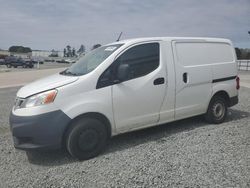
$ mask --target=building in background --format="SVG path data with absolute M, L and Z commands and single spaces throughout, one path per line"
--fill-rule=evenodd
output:
M 24 58 L 31 57 L 32 55 L 32 53 L 31 52 L 25 53 L 10 52 L 7 50 L 0 50 L 0 58 L 3 57 L 10 56 L 14 56 Z
M 49 57 L 52 55 L 53 56 L 63 57 L 63 53 L 62 51 L 58 51 L 52 50 L 53 51 L 39 50 L 32 50 L 32 57 L 40 57 L 44 58 Z
M 23 53 L 13 52 L 9 52 L 11 56 L 14 56 L 24 58 L 30 58 L 32 56 L 32 52 Z
M 2 50 L 1 48 L 0 53 L 0 59 L 4 59 L 6 56 L 10 56 L 10 52 L 7 50 Z
M 32 50 L 32 52 L 23 53 L 13 52 L 9 52 L 8 50 L 4 50 L 0 49 L 0 59 L 5 59 L 5 57 L 9 56 L 13 56 L 20 57 L 26 59 L 26 58 L 39 59 L 42 61 L 42 60 L 50 58 L 49 59 L 53 58 L 52 59 L 64 58 L 63 57 L 63 51 L 59 51 L 53 50 L 49 51 L 45 50 Z

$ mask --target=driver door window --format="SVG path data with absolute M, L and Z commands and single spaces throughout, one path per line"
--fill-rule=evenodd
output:
M 118 66 L 122 64 L 128 64 L 129 66 L 128 80 L 134 79 L 142 76 L 146 75 L 156 69 L 159 65 L 159 44 L 157 43 L 147 43 L 149 44 L 144 44 L 138 45 L 129 49 L 120 56 L 114 63 Z
M 113 81 L 116 77 L 117 75 L 116 71 L 118 67 L 122 64 L 128 64 L 129 66 L 129 72 L 127 78 L 127 80 L 129 80 L 144 76 L 155 70 L 159 65 L 160 58 L 158 57 L 160 56 L 159 43 L 145 43 L 147 44 L 142 44 L 132 47 L 126 51 L 113 62 L 113 63 L 100 77 L 97 84 L 97 88 L 100 88 L 108 86 L 113 85 Z

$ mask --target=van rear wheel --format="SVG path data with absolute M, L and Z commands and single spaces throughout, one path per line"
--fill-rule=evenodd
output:
M 205 115 L 205 119 L 210 123 L 218 124 L 224 122 L 225 119 L 227 115 L 227 105 L 226 101 L 223 97 L 219 96 L 214 96 L 211 100 L 206 114 Z
M 69 153 L 74 157 L 75 157 L 80 160 L 84 160 L 92 158 L 96 156 L 102 152 L 106 145 L 108 136 L 107 135 L 107 131 L 106 127 L 103 123 L 96 119 L 90 118 L 81 118 L 72 124 L 71 128 L 68 130 L 66 140 L 66 147 Z

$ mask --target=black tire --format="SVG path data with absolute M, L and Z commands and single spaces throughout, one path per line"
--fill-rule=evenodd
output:
M 27 66 L 25 65 L 21 66 L 24 68 L 27 68 Z
M 66 138 L 66 147 L 68 152 L 74 157 L 75 157 L 80 160 L 84 160 L 92 158 L 96 156 L 102 152 L 106 145 L 108 136 L 106 127 L 103 123 L 96 119 L 90 118 L 81 118 L 72 124 L 70 129 L 67 131 Z
M 17 66 L 14 66 L 14 68 L 17 68 Z
M 206 115 L 205 113 L 205 118 L 207 122 L 217 124 L 224 122 L 225 119 L 227 115 L 227 105 L 226 101 L 223 97 L 219 96 L 215 96 L 211 99 Z

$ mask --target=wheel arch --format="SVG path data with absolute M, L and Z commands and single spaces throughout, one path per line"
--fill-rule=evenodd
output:
M 66 140 L 67 134 L 70 128 L 73 126 L 74 122 L 75 122 L 82 118 L 93 118 L 101 121 L 102 122 L 103 122 L 107 129 L 108 137 L 110 138 L 112 134 L 112 128 L 111 124 L 109 120 L 104 114 L 97 112 L 87 112 L 89 113 L 84 113 L 77 116 L 70 121 L 66 127 L 63 134 L 62 141 L 62 146 L 65 146 L 65 142 Z
M 208 105 L 206 113 L 205 112 L 204 116 L 207 122 L 215 124 L 223 123 L 227 115 L 227 108 L 229 107 L 230 101 L 229 95 L 226 91 L 222 90 L 219 91 L 215 92 L 212 96 L 210 100 L 209 105 Z M 224 113 L 219 115 L 214 114 L 214 112 L 213 107 L 216 101 L 216 97 L 218 100 L 218 97 L 222 98 L 226 102 L 222 102 L 226 104 L 224 104 Z
M 211 98 L 209 103 L 210 105 L 211 100 L 216 96 L 220 96 L 224 98 L 226 101 L 228 107 L 230 103 L 230 98 L 228 93 L 224 90 L 220 90 L 220 91 L 215 92 Z

